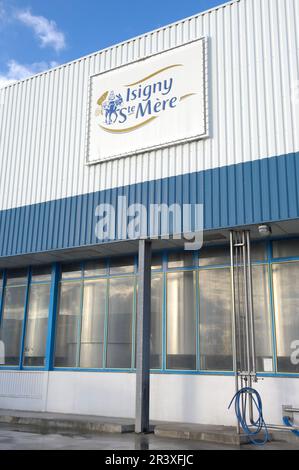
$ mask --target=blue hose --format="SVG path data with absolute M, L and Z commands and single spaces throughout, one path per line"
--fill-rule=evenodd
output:
M 230 403 L 229 410 L 235 400 L 235 412 L 239 423 L 244 433 L 250 440 L 254 445 L 258 446 L 262 446 L 266 444 L 269 440 L 269 435 L 266 423 L 265 423 L 263 415 L 263 409 L 261 397 L 259 393 L 254 389 L 249 387 L 245 387 L 237 392 Z M 252 399 L 257 411 L 258 415 L 257 419 L 253 423 L 247 424 L 247 404 L 249 403 L 249 399 L 250 395 Z M 256 437 L 260 432 L 265 432 L 265 438 L 262 440 L 256 439 Z M 250 429 L 251 425 L 257 429 L 255 430 Z
M 288 427 L 292 426 L 291 422 L 290 421 L 289 417 L 285 416 L 283 418 L 283 423 Z M 299 437 L 299 431 L 297 430 L 290 430 L 295 436 Z

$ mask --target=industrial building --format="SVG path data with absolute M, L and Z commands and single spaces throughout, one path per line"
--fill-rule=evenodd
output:
M 250 353 L 256 386 L 264 400 L 266 422 L 282 425 L 282 405 L 299 407 L 299 7 L 299 0 L 236 0 L 0 89 L 0 266 L 1 270 L 0 327 L 0 408 L 131 418 L 135 417 L 136 389 L 136 362 L 142 349 L 140 334 L 147 335 L 137 321 L 138 309 L 144 313 L 149 292 L 151 300 L 150 359 L 150 419 L 162 421 L 230 425 L 235 424 L 234 412 L 227 407 L 235 392 L 236 374 Z M 146 246 L 151 245 L 151 289 L 143 293 L 142 307 L 137 287 L 139 277 L 146 274 Z M 248 330 L 242 326 L 248 305 L 255 324 Z M 199 209 L 185 228 L 184 207 Z M 246 264 L 245 278 L 234 276 Z M 185 241 L 191 233 L 199 244 Z M 246 333 L 254 335 L 254 348 L 250 340 Z M 200 246 L 202 225 L 204 246 Z M 153 205 L 159 212 L 152 217 Z M 244 311 L 244 294 L 248 303 Z

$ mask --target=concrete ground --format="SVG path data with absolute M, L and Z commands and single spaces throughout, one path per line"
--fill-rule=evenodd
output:
M 35 430 L 12 425 L 0 424 L 0 450 L 104 450 L 108 451 L 127 450 L 180 450 L 184 451 L 201 450 L 239 450 L 237 447 L 233 447 L 222 445 L 218 445 L 195 441 L 157 437 L 152 434 L 144 436 L 137 436 L 134 434 L 107 434 L 87 435 L 66 433 L 48 434 L 42 434 Z M 299 444 L 291 444 L 275 442 L 268 444 L 262 448 L 257 448 L 253 446 L 242 446 L 241 450 L 299 450 Z

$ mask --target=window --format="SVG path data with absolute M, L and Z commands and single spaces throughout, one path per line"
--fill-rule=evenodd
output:
M 228 245 L 214 247 L 205 247 L 198 252 L 199 264 L 194 265 L 195 255 L 191 253 L 173 251 L 163 258 L 160 252 L 152 255 L 152 272 L 150 358 L 151 369 L 183 370 L 216 372 L 233 371 L 232 344 L 232 312 L 230 258 Z M 135 364 L 133 339 L 136 331 L 137 275 L 133 256 L 107 260 L 95 259 L 88 261 L 61 265 L 61 276 L 58 288 L 56 326 L 54 350 L 54 367 L 89 369 L 132 369 Z M 299 240 L 288 240 L 279 242 L 264 241 L 253 243 L 251 251 L 252 261 L 253 304 L 255 324 L 257 371 L 261 373 L 274 372 L 299 374 L 299 295 L 296 288 L 299 275 Z M 30 268 L 0 272 L 1 311 L 0 316 L 0 365 L 20 368 L 45 366 L 51 286 L 52 266 L 39 266 Z M 274 345 L 277 351 L 277 365 L 273 358 Z M 271 243 L 273 248 L 273 258 L 271 258 Z
M 103 366 L 105 318 L 106 304 L 107 282 L 104 278 L 100 280 L 84 281 L 83 304 L 81 335 L 80 364 L 80 368 L 102 368 Z
M 0 334 L 0 338 L 3 343 L 4 349 L 4 365 L 18 366 L 20 362 L 20 357 L 25 307 L 27 284 L 27 270 L 21 270 L 14 272 L 8 272 L 7 279 L 7 283 L 4 294 L 4 303 L 2 313 L 2 317 Z
M 265 261 L 267 258 L 266 244 L 264 242 L 261 242 L 257 243 L 253 243 L 251 246 L 251 260 L 252 262 L 259 261 Z
M 45 364 L 46 345 L 50 296 L 50 283 L 46 283 L 44 284 L 31 284 L 29 292 L 29 298 L 26 327 L 26 333 L 24 347 L 24 366 L 44 366 Z
M 39 267 L 33 267 L 31 271 L 31 281 L 34 282 L 50 282 L 51 280 L 51 274 L 52 270 L 51 266 L 41 266 L 43 267 L 37 266 Z
M 179 268 L 190 267 L 194 266 L 193 253 L 194 252 L 181 252 L 177 253 L 170 253 L 168 257 L 168 268 L 170 269 Z
M 97 260 L 95 261 L 89 261 L 84 264 L 84 276 L 87 277 L 92 277 L 103 276 L 107 274 L 106 260 Z
M 57 323 L 56 330 L 55 357 L 55 367 L 76 367 L 77 365 L 78 336 L 79 328 L 79 320 L 81 312 L 81 298 L 82 294 L 81 289 L 81 281 L 75 282 L 67 282 L 61 283 L 59 291 L 59 302 Z
M 273 278 L 274 296 L 276 327 L 277 349 L 277 360 L 278 372 L 289 373 L 299 373 L 299 293 L 295 283 L 298 283 L 299 273 L 299 263 L 295 262 L 291 263 L 273 264 Z
M 60 282 L 58 314 L 56 329 L 55 360 L 55 367 L 100 369 L 104 367 L 115 368 L 131 368 L 132 330 L 132 316 L 133 312 L 135 276 L 108 279 L 102 276 L 107 276 L 106 261 L 95 260 L 88 262 L 64 266 Z M 115 260 L 111 269 L 113 273 L 125 273 L 134 270 L 133 258 L 127 259 Z M 107 341 L 107 359 L 105 355 L 105 345 Z
M 199 252 L 199 265 L 202 267 L 213 265 L 221 265 L 230 264 L 230 249 L 228 245 L 223 246 L 215 247 L 203 247 Z
M 132 344 L 132 325 L 134 290 L 135 277 L 124 277 L 122 278 L 112 278 L 109 282 L 109 303 L 108 326 L 107 362 L 107 368 L 131 368 Z
M 135 272 L 134 271 L 134 258 L 132 257 L 127 257 L 129 258 L 124 258 L 118 259 L 120 258 L 114 258 L 110 260 L 110 274 L 113 275 L 131 273 Z
M 269 372 L 273 371 L 273 361 L 272 338 L 272 330 L 269 297 L 269 284 L 268 267 L 263 265 L 259 266 L 257 265 L 252 267 L 252 277 L 253 283 L 252 287 L 253 291 L 253 302 L 255 330 L 255 338 L 256 352 L 257 368 L 258 372 Z
M 173 369 L 192 370 L 196 368 L 195 311 L 195 273 L 191 272 L 181 272 L 177 273 L 169 273 L 167 276 L 167 369 Z
M 200 272 L 199 277 L 199 292 L 200 326 L 200 358 L 202 370 L 221 371 L 231 371 L 233 368 L 232 345 L 231 298 L 231 278 L 229 269 L 208 269 Z
M 69 279 L 81 278 L 82 274 L 82 267 L 81 263 L 71 263 L 73 264 L 68 264 L 62 265 L 62 271 L 61 276 L 62 280 Z
M 163 263 L 162 262 L 162 256 L 159 254 L 152 254 L 151 267 L 152 270 L 161 270 L 162 268 Z
M 297 239 L 292 239 L 288 240 L 282 241 L 277 241 L 273 242 L 273 257 L 276 258 L 284 258 L 299 257 L 299 240 Z
M 151 356 L 150 360 L 152 369 L 160 369 L 162 366 L 162 318 L 163 296 L 163 274 L 156 274 L 152 275 L 151 294 L 151 325 L 150 346 Z

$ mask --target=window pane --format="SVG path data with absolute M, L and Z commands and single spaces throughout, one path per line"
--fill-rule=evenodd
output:
M 41 284 L 39 285 L 33 285 L 30 287 L 28 311 L 27 317 L 25 342 L 24 351 L 24 366 L 44 366 L 44 364 L 46 349 L 47 331 L 50 294 L 50 284 Z
M 106 297 L 106 291 L 107 281 L 103 279 L 101 280 L 84 282 L 83 305 L 81 336 L 80 367 L 85 368 L 103 368 L 103 354 L 104 332 L 105 317 Z
M 132 331 L 133 296 L 134 294 L 134 277 L 126 278 L 111 279 L 109 289 L 109 306 L 108 329 L 107 362 L 107 368 L 131 368 Z
M 172 269 L 175 268 L 191 267 L 194 265 L 193 256 L 193 252 L 184 252 L 180 253 L 170 253 L 168 256 L 168 268 Z
M 253 292 L 253 304 L 254 310 L 255 332 L 257 367 L 258 372 L 269 372 L 273 371 L 272 337 L 271 319 L 269 301 L 269 289 L 268 270 L 267 266 L 252 266 Z
M 299 273 L 299 263 L 273 264 L 273 279 L 275 307 L 276 325 L 278 371 L 282 372 L 299 373 L 299 293 L 295 283 L 298 283 Z
M 202 248 L 199 252 L 199 265 L 201 266 L 218 265 L 230 264 L 230 247 L 226 245 L 227 246 L 215 247 L 210 247 Z
M 299 257 L 299 239 L 293 240 L 277 241 L 273 242 L 273 257 L 276 258 L 284 258 L 295 257 Z
M 195 325 L 195 295 L 194 291 L 195 285 L 195 273 L 191 272 L 169 273 L 167 279 L 167 369 L 173 369 L 194 370 L 196 366 Z
M 5 293 L 3 313 L 0 338 L 4 344 L 5 352 L 5 365 L 19 365 L 20 357 L 20 350 L 22 333 L 24 313 L 26 290 L 26 286 L 14 286 L 5 288 Z
M 9 271 L 7 274 L 7 282 L 6 280 L 7 285 L 25 285 L 27 282 L 28 269 L 21 269 L 19 270 L 13 271 Z
M 78 319 L 80 315 L 81 303 L 81 282 L 76 282 L 72 283 L 68 282 L 69 283 L 62 283 L 60 287 L 60 297 L 56 333 L 55 360 L 55 367 L 75 367 L 76 365 L 77 346 L 78 338 Z
M 79 278 L 82 276 L 81 263 L 74 263 L 70 264 L 66 264 L 62 266 L 62 271 L 61 278 L 64 279 L 68 279 Z
M 200 299 L 200 346 L 201 370 L 228 371 L 233 370 L 232 347 L 231 302 L 231 278 L 229 269 L 214 269 L 210 270 L 204 270 L 199 273 Z
M 84 264 L 84 276 L 87 277 L 93 277 L 106 275 L 107 271 L 106 266 L 106 261 L 104 260 L 91 260 L 93 261 L 89 261 Z
M 153 254 L 152 257 L 151 266 L 152 270 L 162 269 L 162 255 L 158 254 Z
M 259 242 L 261 243 L 255 243 L 251 244 L 251 258 L 252 262 L 259 261 L 265 261 L 267 258 L 266 244 L 263 242 Z
M 163 274 L 152 276 L 151 291 L 151 369 L 160 369 L 162 366 L 162 317 L 163 291 Z
M 52 269 L 51 266 L 40 266 L 36 267 L 33 267 L 32 270 L 32 282 L 39 282 L 50 281 L 51 279 L 51 273 Z
M 134 271 L 134 258 L 132 257 L 127 257 L 129 258 L 124 258 L 118 259 L 120 258 L 114 258 L 110 260 L 110 273 L 112 274 L 133 273 Z

